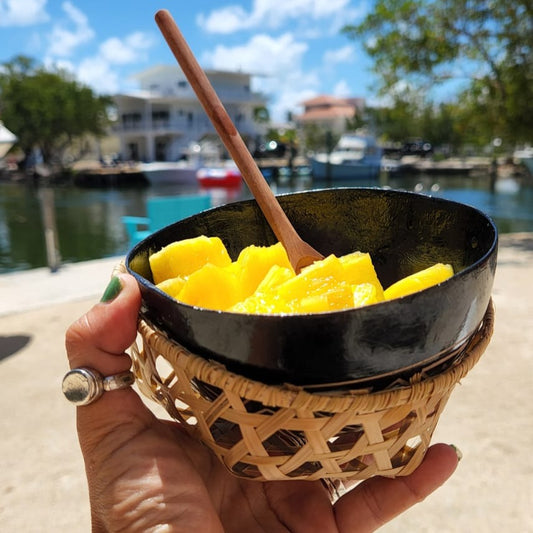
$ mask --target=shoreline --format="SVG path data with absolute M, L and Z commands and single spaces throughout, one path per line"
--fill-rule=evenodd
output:
M 75 410 L 61 395 L 61 380 L 68 367 L 64 347 L 64 334 L 68 326 L 98 301 L 116 264 L 120 261 L 119 257 L 65 265 L 56 273 L 41 269 L 0 275 L 0 382 L 0 404 L 5 407 L 0 422 L 0 454 L 3 460 L 0 476 L 3 497 L 0 501 L 0 529 L 10 531 L 54 532 L 59 531 L 90 532 L 90 516 L 84 467 L 76 436 Z M 533 289 L 530 280 L 533 269 L 533 233 L 501 235 L 493 297 L 496 312 L 495 329 L 491 342 L 479 362 L 454 390 L 440 419 L 432 441 L 453 443 L 463 452 L 463 458 L 452 478 L 427 499 L 379 530 L 385 533 L 412 531 L 430 533 L 461 533 L 472 530 L 489 533 L 533 531 L 530 507 L 533 496 L 533 459 L 530 448 L 533 437 L 533 388 L 530 383 L 533 372 L 533 327 Z

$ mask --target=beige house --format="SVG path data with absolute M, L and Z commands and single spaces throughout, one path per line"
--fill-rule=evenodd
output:
M 299 129 L 304 128 L 311 124 L 316 125 L 325 130 L 330 131 L 335 134 L 341 134 L 347 131 L 347 121 L 352 119 L 364 109 L 364 99 L 360 98 L 343 98 L 325 95 L 321 95 L 302 102 L 305 111 L 300 115 L 293 117 Z
M 120 139 L 120 152 L 123 159 L 151 162 L 156 161 L 176 161 L 183 157 L 194 143 L 207 136 L 215 134 L 215 130 L 181 69 L 177 66 L 160 65 L 149 69 L 135 76 L 140 85 L 140 91 L 130 94 L 118 94 L 113 97 L 117 108 L 117 125 L 114 132 Z M 206 70 L 206 74 L 235 125 L 245 140 L 255 141 L 263 132 L 264 127 L 254 121 L 254 109 L 266 106 L 266 97 L 251 91 L 251 74 L 216 70 Z

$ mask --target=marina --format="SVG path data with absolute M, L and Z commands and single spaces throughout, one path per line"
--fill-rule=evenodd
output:
M 122 255 L 128 251 L 129 240 L 122 216 L 146 216 L 147 200 L 152 197 L 205 193 L 209 195 L 213 206 L 252 197 L 246 186 L 204 188 L 196 181 L 184 184 L 148 186 L 86 188 L 69 185 L 50 187 L 40 187 L 30 183 L 0 181 L 0 273 L 32 269 L 47 266 L 43 199 L 52 197 L 53 215 L 60 263 L 64 264 Z M 342 186 L 388 187 L 434 195 L 469 204 L 482 210 L 492 217 L 501 233 L 533 232 L 533 187 L 519 184 L 510 178 L 500 180 L 493 192 L 490 176 L 448 175 L 417 175 L 399 176 L 382 174 L 378 180 L 343 180 Z M 275 194 L 336 186 L 340 184 L 326 180 L 316 180 L 310 175 L 292 177 L 280 176 L 269 183 Z M 52 194 L 44 195 L 43 190 L 50 190 Z

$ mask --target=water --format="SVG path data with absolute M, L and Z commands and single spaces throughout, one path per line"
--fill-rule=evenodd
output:
M 111 189 L 86 189 L 69 186 L 54 187 L 53 192 L 53 202 L 59 251 L 63 263 L 75 262 L 125 254 L 128 249 L 128 239 L 120 217 L 124 215 L 144 215 L 146 200 L 149 196 L 193 193 L 199 190 L 193 185 L 187 187 L 181 186 Z M 491 216 L 502 233 L 533 231 L 533 188 L 525 187 L 518 189 L 510 187 L 500 192 L 490 193 L 488 177 L 474 178 L 466 176 L 460 177 L 413 176 L 402 178 L 389 178 L 388 182 L 381 181 L 382 186 L 426 193 L 473 205 Z M 29 184 L 0 182 L 0 273 L 48 266 L 44 234 L 42 189 Z M 297 178 L 291 182 L 273 183 L 272 188 L 277 193 L 328 187 L 328 183 L 314 181 L 310 178 Z M 245 186 L 241 191 L 212 191 L 214 205 L 251 197 Z M 364 182 L 351 183 L 342 181 L 341 186 L 376 186 L 376 182 Z

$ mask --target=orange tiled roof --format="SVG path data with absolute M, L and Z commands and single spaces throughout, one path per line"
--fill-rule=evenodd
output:
M 352 106 L 333 106 L 321 108 L 309 109 L 297 117 L 300 121 L 305 121 L 322 120 L 338 118 L 338 117 L 351 118 L 355 115 L 355 108 Z

